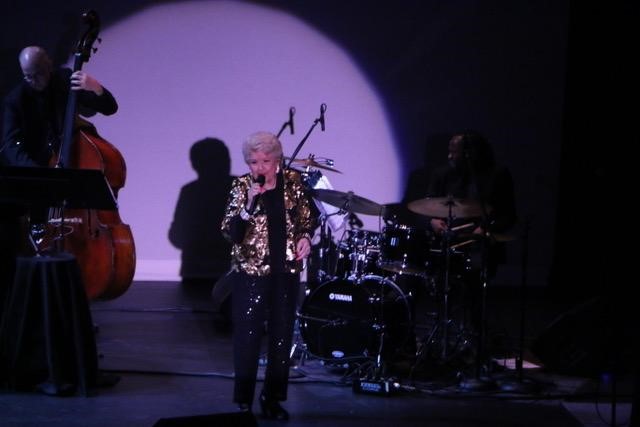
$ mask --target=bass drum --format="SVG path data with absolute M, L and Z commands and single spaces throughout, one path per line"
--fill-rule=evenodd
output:
M 381 356 L 385 358 L 392 357 L 402 346 L 410 335 L 411 317 L 408 298 L 397 285 L 387 278 L 373 275 L 368 275 L 355 279 L 347 279 L 337 278 L 324 283 L 317 288 L 304 300 L 299 315 L 299 322 L 301 335 L 311 354 L 322 359 L 341 362 L 351 359 Z

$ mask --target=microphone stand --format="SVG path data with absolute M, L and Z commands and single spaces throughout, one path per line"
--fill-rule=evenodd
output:
M 315 119 L 312 125 L 298 145 L 289 159 L 289 161 L 286 167 L 288 169 L 302 147 L 312 132 L 315 127 L 320 123 L 321 123 L 324 131 L 324 113 L 326 110 L 326 105 L 322 103 L 321 108 L 321 116 Z
M 324 113 L 326 110 L 326 105 L 322 104 L 320 109 L 321 115 L 320 117 L 314 120 L 314 122 L 294 151 L 286 165 L 286 169 L 290 168 L 291 164 L 317 124 L 320 122 L 324 131 Z M 295 108 L 291 107 L 289 111 L 289 119 L 281 128 L 278 134 L 278 138 L 287 126 L 288 126 L 293 135 L 293 116 L 295 113 Z M 299 332 L 299 321 L 296 317 L 294 328 L 294 334 Z M 303 344 L 303 354 L 300 358 L 303 365 L 306 352 L 306 345 Z M 296 348 L 296 342 L 292 346 L 290 353 L 292 358 Z M 282 167 L 280 173 L 284 174 L 285 167 Z M 284 157 L 282 163 L 284 166 Z
M 290 107 L 289 112 L 289 120 L 283 123 L 278 133 L 277 134 L 278 139 L 287 127 L 289 127 L 291 135 L 292 134 L 294 134 L 293 117 L 294 116 L 296 111 L 295 107 Z
M 525 381 L 523 374 L 524 350 L 525 311 L 526 307 L 526 287 L 528 260 L 528 249 L 529 221 L 525 219 L 522 234 L 523 244 L 522 242 L 521 271 L 520 298 L 520 330 L 518 354 L 516 358 L 516 380 L 500 381 L 500 390 L 509 392 L 529 394 L 538 392 L 541 388 L 539 384 L 528 379 Z

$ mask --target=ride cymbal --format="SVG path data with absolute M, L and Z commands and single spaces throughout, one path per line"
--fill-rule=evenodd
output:
M 422 199 L 411 202 L 407 205 L 408 209 L 416 213 L 427 216 L 445 218 L 451 216 L 457 218 L 481 217 L 483 213 L 482 205 L 477 201 L 470 199 L 465 199 L 445 197 L 435 198 Z M 486 213 L 492 211 L 490 207 L 486 205 Z
M 356 195 L 350 191 L 345 193 L 336 190 L 322 189 L 316 189 L 311 192 L 312 196 L 322 202 L 324 202 L 348 212 L 365 214 L 368 215 L 379 215 L 382 213 L 384 206 L 365 198 Z

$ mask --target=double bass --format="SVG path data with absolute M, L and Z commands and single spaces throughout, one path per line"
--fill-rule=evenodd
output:
M 123 294 L 129 287 L 133 279 L 136 262 L 135 247 L 130 227 L 122 222 L 117 210 L 71 209 L 62 207 L 50 209 L 47 234 L 59 250 L 67 251 L 76 257 L 88 299 L 113 299 Z M 77 92 L 70 89 L 66 107 L 62 139 L 59 151 L 51 158 L 50 165 L 59 168 L 96 169 L 102 171 L 115 199 L 119 190 L 124 186 L 126 177 L 126 166 L 123 156 L 113 145 L 101 137 L 91 123 L 77 116 Z M 74 58 L 73 72 L 81 70 L 82 66 L 96 49 L 92 46 L 98 38 L 100 26 L 98 15 L 94 10 L 83 14 L 83 21 L 89 26 L 78 43 Z

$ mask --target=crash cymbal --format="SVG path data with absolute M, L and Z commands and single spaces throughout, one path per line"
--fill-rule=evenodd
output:
M 384 206 L 362 197 L 356 195 L 352 192 L 343 192 L 327 189 L 316 189 L 311 192 L 313 197 L 322 202 L 324 202 L 348 212 L 365 214 L 368 215 L 380 215 Z
M 483 215 L 483 209 L 479 202 L 470 199 L 466 199 L 443 197 L 438 198 L 427 198 L 414 201 L 408 204 L 408 209 L 416 213 L 432 217 L 446 218 L 450 214 L 456 218 L 460 218 L 479 217 Z M 491 210 L 488 205 L 486 208 L 488 214 Z
M 332 167 L 332 161 L 330 165 L 327 160 L 327 164 L 323 164 L 319 162 L 312 158 L 304 158 L 302 159 L 293 159 L 291 162 L 292 165 L 296 165 L 299 167 L 310 167 L 328 170 L 333 172 L 342 173 L 342 172 Z M 285 157 L 285 160 L 288 162 L 290 158 Z

